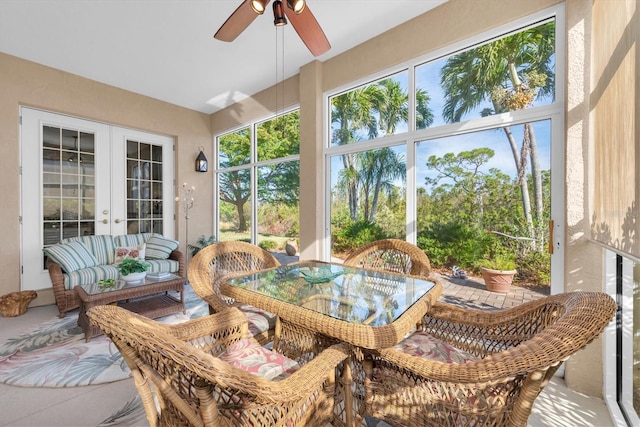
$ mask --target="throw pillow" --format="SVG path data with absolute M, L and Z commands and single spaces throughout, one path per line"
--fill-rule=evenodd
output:
M 79 242 L 70 242 L 68 243 L 57 244 L 44 249 L 44 253 L 53 261 L 61 266 L 64 271 L 68 273 L 85 268 L 99 265 L 99 262 L 83 243 Z
M 145 253 L 146 245 L 144 243 L 138 246 L 126 247 L 115 247 L 115 264 L 120 264 L 124 259 L 129 258 L 145 261 Z
M 146 243 L 146 259 L 166 259 L 170 257 L 171 252 L 175 250 L 179 246 L 179 242 L 174 240 L 158 236 L 152 236 Z

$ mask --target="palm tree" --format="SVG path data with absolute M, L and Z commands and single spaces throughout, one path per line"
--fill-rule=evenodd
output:
M 373 138 L 377 136 L 377 122 L 372 113 L 371 92 L 376 89 L 369 85 L 332 98 L 332 124 L 338 124 L 338 128 L 334 132 L 332 136 L 332 143 L 339 145 L 345 145 L 357 141 L 357 132 L 362 129 L 366 129 L 369 137 Z M 358 183 L 355 154 L 346 154 L 342 156 L 345 184 L 347 191 L 351 220 L 357 220 L 359 203 L 358 190 Z
M 447 60 L 441 71 L 441 84 L 446 94 L 443 116 L 447 122 L 456 122 L 486 99 L 490 101 L 493 108 L 483 110 L 482 115 L 495 114 L 529 107 L 536 96 L 553 94 L 554 86 L 552 63 L 555 41 L 555 23 L 551 21 L 453 56 Z M 524 137 L 520 150 L 509 126 L 503 128 L 512 152 L 518 173 L 518 180 L 521 190 L 522 203 L 525 221 L 529 224 L 532 237 L 537 237 L 533 225 L 526 174 L 527 158 L 531 160 L 531 172 L 533 179 L 535 209 L 534 214 L 537 220 L 542 219 L 543 211 L 542 180 L 534 131 L 530 123 L 525 123 L 524 128 Z

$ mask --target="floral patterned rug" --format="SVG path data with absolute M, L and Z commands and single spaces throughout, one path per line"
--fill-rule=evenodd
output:
M 9 339 L 0 346 L 0 382 L 14 386 L 37 387 L 70 387 L 101 384 L 125 379 L 130 376 L 130 372 L 117 349 L 108 338 L 102 335 L 92 338 L 87 344 L 81 329 L 77 324 L 77 311 L 68 313 L 64 319 L 55 318 L 39 325 L 15 338 Z M 163 323 L 177 323 L 208 314 L 208 305 L 196 296 L 188 284 L 185 288 L 185 303 L 187 314 L 179 313 L 156 319 Z

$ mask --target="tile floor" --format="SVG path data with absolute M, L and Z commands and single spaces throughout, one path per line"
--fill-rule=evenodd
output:
M 135 397 L 136 391 L 131 379 L 130 379 L 102 385 L 70 388 L 31 388 L 17 387 L 0 384 L 0 426 L 21 426 L 74 427 L 97 426 Z M 571 427 L 587 426 L 608 427 L 613 425 L 606 407 L 602 399 L 583 395 L 568 389 L 561 377 L 557 376 L 544 390 L 536 401 L 528 425 L 532 426 Z M 485 291 L 482 282 L 475 280 L 450 279 L 443 275 L 443 299 L 449 302 L 482 308 L 507 307 L 540 297 L 543 294 L 530 289 L 513 286 L 508 294 L 496 294 Z M 0 317 L 0 342 L 15 336 L 41 322 L 57 315 L 57 311 L 54 306 L 32 307 L 27 313 L 19 317 L 7 318 Z M 134 425 L 145 425 L 145 420 Z

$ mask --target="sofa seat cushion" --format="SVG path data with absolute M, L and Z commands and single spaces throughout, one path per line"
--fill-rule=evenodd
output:
M 260 346 L 254 339 L 243 339 L 232 344 L 218 357 L 222 360 L 249 373 L 255 374 L 261 377 L 271 380 L 282 380 L 300 369 L 299 363 L 285 356 Z
M 150 265 L 147 271 L 149 273 L 158 273 L 169 272 L 174 273 L 179 270 L 179 262 L 175 260 L 167 259 L 158 260 L 156 259 L 147 259 L 144 261 Z
M 60 265 L 63 270 L 68 273 L 85 268 L 99 265 L 99 262 L 96 258 L 82 242 L 75 242 L 61 243 L 45 248 L 44 252 L 51 260 Z
M 118 269 L 113 265 L 98 265 L 96 266 L 81 269 L 68 273 L 64 274 L 64 282 L 66 290 L 72 290 L 76 285 L 96 283 L 100 280 L 113 279 L 118 279 L 120 275 Z
M 113 279 L 120 279 L 120 274 L 115 265 L 98 265 L 63 274 L 65 289 L 72 290 L 76 285 L 96 283 L 100 280 Z M 174 260 L 149 260 L 150 267 L 148 273 L 177 272 L 179 268 L 179 262 Z
M 98 261 L 96 265 L 109 265 L 114 263 L 115 257 L 114 258 L 115 249 L 114 238 L 110 235 L 90 235 L 88 236 L 82 236 L 65 239 L 61 241 L 61 243 L 80 242 L 84 244 L 95 257 Z

